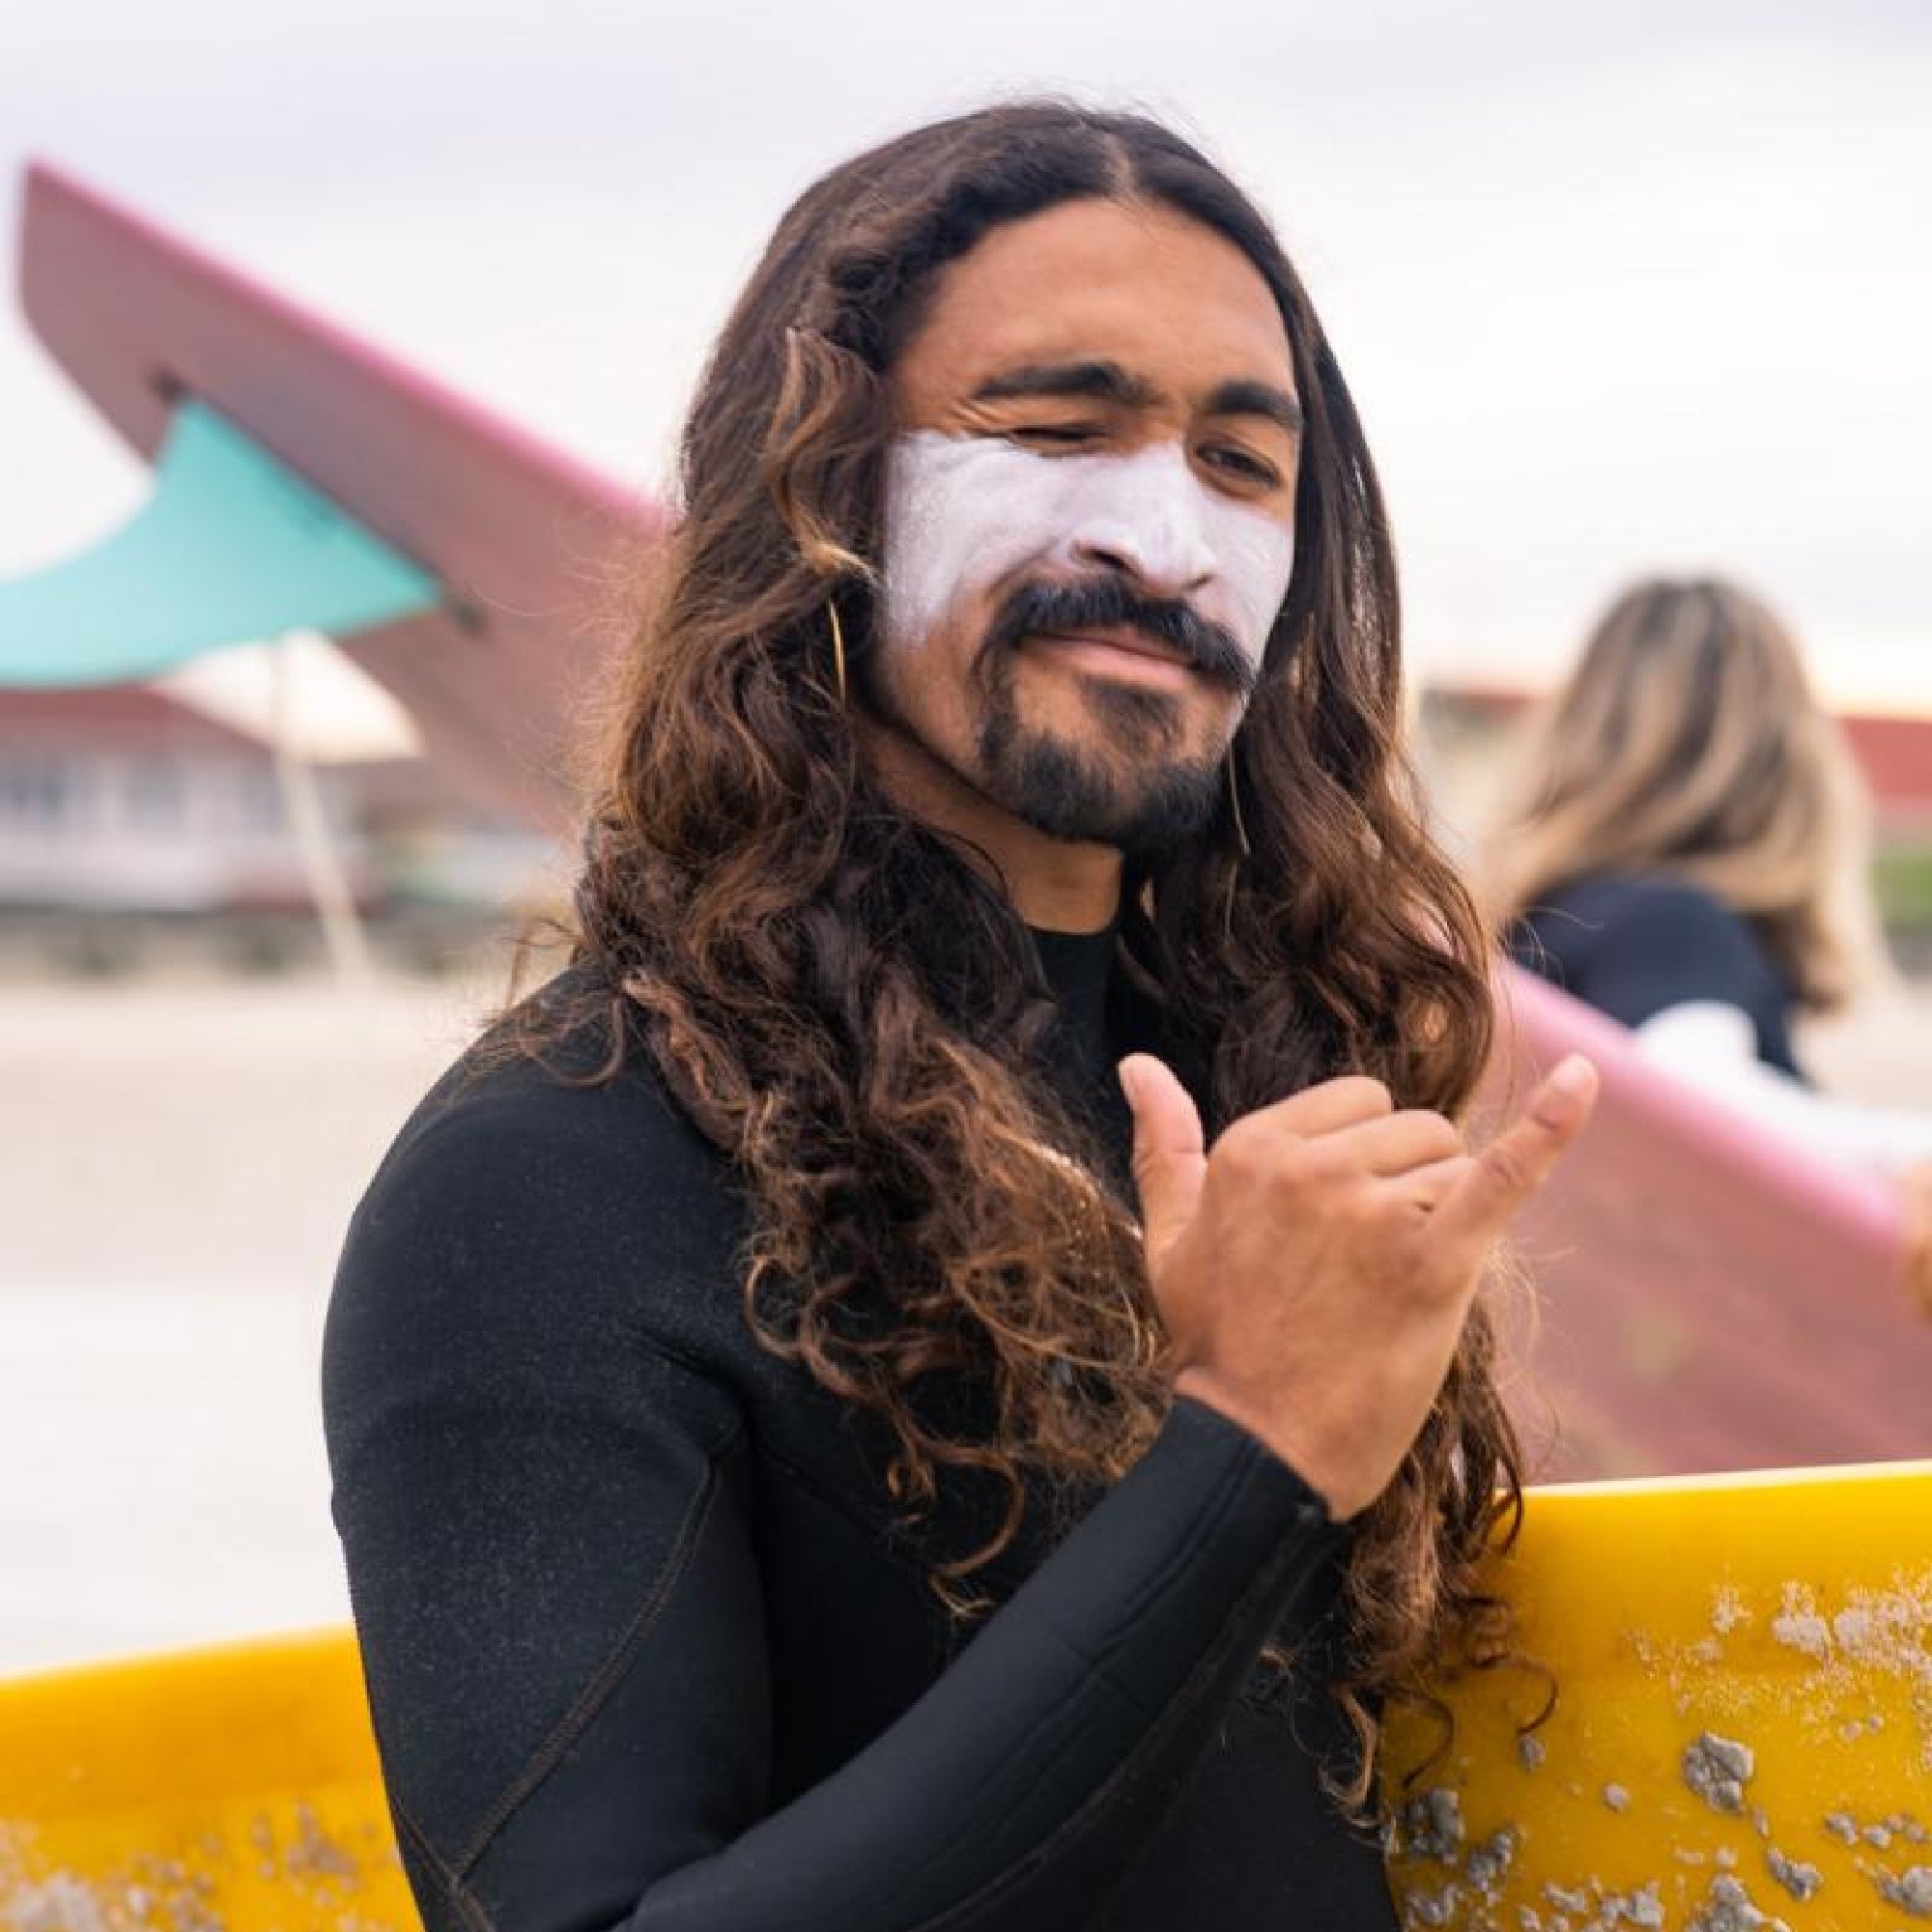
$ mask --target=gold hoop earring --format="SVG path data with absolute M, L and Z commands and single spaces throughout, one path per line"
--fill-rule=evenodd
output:
M 844 641 L 840 620 L 835 602 L 828 602 L 828 613 L 832 642 L 837 693 L 841 709 L 848 707 L 847 672 Z
M 1252 848 L 1245 826 L 1238 794 L 1238 787 L 1233 753 L 1231 746 L 1225 758 L 1228 791 L 1234 827 L 1240 855 L 1244 860 L 1252 858 Z

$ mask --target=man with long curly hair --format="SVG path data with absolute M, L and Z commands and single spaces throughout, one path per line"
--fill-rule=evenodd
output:
M 339 1274 L 325 1364 L 331 1462 L 373 1714 L 403 1855 L 431 1932 L 774 1932 L 1391 1925 L 1370 1806 L 1378 1711 L 1435 1657 L 1500 1640 L 1474 1568 L 1519 1480 L 1478 1286 L 1489 1248 L 1589 1112 L 1588 1067 L 1563 1067 L 1480 1155 L 1456 1126 L 1490 1039 L 1486 940 L 1462 888 L 1420 826 L 1399 752 L 1398 607 L 1389 531 L 1355 412 L 1315 313 L 1264 218 L 1194 148 L 1149 120 L 1047 103 L 999 108 L 921 129 L 834 170 L 788 212 L 719 340 L 683 435 L 681 523 L 653 572 L 590 807 L 571 964 L 499 1021 L 412 1117 L 356 1214 Z

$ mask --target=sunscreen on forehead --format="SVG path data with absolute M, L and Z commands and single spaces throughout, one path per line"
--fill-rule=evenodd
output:
M 1293 532 L 1257 504 L 1235 500 L 1201 480 L 1178 441 L 1154 442 L 1129 452 L 1087 452 L 1050 457 L 995 437 L 957 437 L 923 430 L 895 438 L 887 454 L 884 608 L 887 642 L 894 647 L 919 647 L 963 597 L 1034 569 L 1066 582 L 1109 559 L 1131 570 L 1148 595 L 1180 600 L 1231 634 L 1258 666 L 1293 574 Z

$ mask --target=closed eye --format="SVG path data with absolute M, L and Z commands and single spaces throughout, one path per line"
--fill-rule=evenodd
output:
M 1023 443 L 1066 446 L 1090 442 L 1105 434 L 1099 425 L 1075 423 L 1042 423 L 1017 426 L 1005 432 L 1009 440 Z

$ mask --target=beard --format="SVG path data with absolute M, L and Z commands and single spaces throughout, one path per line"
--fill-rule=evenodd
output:
M 1058 839 L 1112 845 L 1131 857 L 1158 855 L 1206 827 L 1217 807 L 1220 761 L 1176 758 L 1171 752 L 1179 720 L 1167 696 L 1087 679 L 1089 704 L 1119 749 L 1099 753 L 1025 724 L 1018 714 L 1011 654 L 1003 651 L 990 676 L 978 739 L 980 781 L 989 797 L 1033 828 Z
M 1180 757 L 1181 709 L 1171 695 L 1087 677 L 1080 680 L 1105 749 L 1091 750 L 1022 722 L 1014 670 L 1022 640 L 1029 635 L 1131 625 L 1177 653 L 1198 675 L 1226 686 L 1244 705 L 1256 687 L 1257 668 L 1233 637 L 1181 603 L 1145 598 L 1118 579 L 1096 578 L 1066 584 L 1022 583 L 1001 603 L 979 656 L 977 679 L 982 704 L 977 746 L 980 781 L 989 797 L 1035 829 L 1064 840 L 1109 844 L 1131 856 L 1152 856 L 1204 830 L 1217 809 L 1220 760 Z

